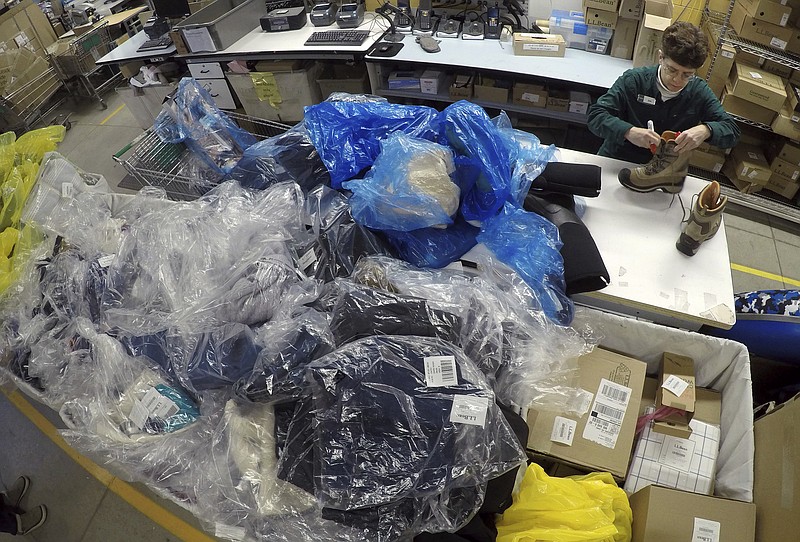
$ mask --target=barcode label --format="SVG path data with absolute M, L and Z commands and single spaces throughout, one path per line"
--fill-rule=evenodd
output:
M 681 397 L 686 390 L 689 386 L 688 382 L 675 375 L 669 375 L 661 386 L 672 393 L 677 397 Z
M 631 388 L 622 385 L 607 379 L 601 379 L 598 394 L 598 398 L 607 402 L 611 401 L 624 409 L 628 405 L 632 392 Z
M 454 395 L 450 418 L 450 422 L 474 425 L 484 427 L 489 403 L 489 399 L 485 397 L 462 395 Z
M 721 524 L 715 521 L 694 517 L 694 523 L 693 534 L 691 542 L 719 542 L 720 536 Z
M 307 251 L 298 261 L 298 266 L 301 271 L 306 271 L 311 265 L 317 261 L 317 257 L 313 248 Z
M 61 193 L 63 198 L 73 198 L 74 192 L 74 185 L 70 182 L 63 182 L 61 185 Z
M 554 421 L 551 437 L 551 441 L 571 446 L 572 444 L 577 425 L 577 422 L 573 420 L 559 416 L 557 416 Z
M 627 404 L 628 400 L 628 392 L 624 390 L 606 385 L 603 385 L 602 389 L 601 394 L 618 402 Z
M 109 255 L 105 255 L 99 258 L 98 259 L 98 263 L 101 267 L 105 268 L 111 265 L 115 257 L 114 253 Z
M 624 411 L 601 403 L 596 403 L 596 409 L 597 413 L 612 418 L 617 421 L 621 421 L 623 418 L 625 413 Z
M 456 371 L 456 364 L 454 356 L 429 356 L 424 358 L 426 386 L 431 387 L 456 386 L 458 382 Z

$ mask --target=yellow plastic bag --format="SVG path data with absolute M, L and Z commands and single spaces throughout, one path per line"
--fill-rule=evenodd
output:
M 549 477 L 538 464 L 531 464 L 526 471 L 519 494 L 515 496 L 514 503 L 497 522 L 498 536 L 496 542 L 631 542 L 632 514 L 627 495 L 618 487 L 609 473 L 599 473 L 563 478 Z
M 44 237 L 38 230 L 32 227 L 24 227 L 21 231 L 11 228 L 6 228 L 0 235 L 0 294 L 4 293 L 17 282 L 23 272 L 31 272 L 35 261 L 35 250 L 42 245 Z
M 13 132 L 6 132 L 0 135 L 0 184 L 4 182 L 8 177 L 14 165 L 15 157 L 15 145 L 16 137 Z
M 64 138 L 66 134 L 66 128 L 62 125 L 55 125 L 27 132 L 19 137 L 15 144 L 15 149 L 17 157 L 16 163 L 19 164 L 23 161 L 29 161 L 39 165 L 47 152 L 55 151 L 58 145 Z

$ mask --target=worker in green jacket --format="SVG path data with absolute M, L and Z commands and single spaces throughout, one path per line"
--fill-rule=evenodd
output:
M 720 148 L 730 148 L 736 145 L 741 131 L 736 123 L 725 111 L 706 83 L 695 75 L 696 71 L 705 61 L 708 51 L 708 40 L 700 29 L 688 22 L 676 22 L 666 29 L 663 36 L 658 65 L 631 69 L 622 74 L 610 89 L 588 109 L 588 126 L 590 131 L 604 139 L 598 154 L 637 163 L 646 163 L 652 158 L 651 145 L 659 146 L 662 132 L 669 130 L 680 133 L 675 140 L 675 150 L 682 154 L 696 148 L 705 141 Z

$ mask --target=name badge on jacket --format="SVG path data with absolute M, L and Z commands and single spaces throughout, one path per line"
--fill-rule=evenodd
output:
M 638 94 L 637 97 L 637 101 L 641 103 L 644 103 L 650 105 L 654 105 L 657 103 L 656 102 L 655 98 L 648 96 L 640 94 Z

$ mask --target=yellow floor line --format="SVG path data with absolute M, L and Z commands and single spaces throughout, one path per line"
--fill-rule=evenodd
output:
M 122 110 L 127 105 L 123 104 L 122 104 L 105 118 L 101 121 L 100 125 L 104 125 L 105 124 L 112 118 Z
M 771 280 L 782 282 L 787 286 L 800 286 L 800 281 L 786 277 L 738 264 L 731 263 L 731 269 Z
M 18 389 L 10 392 L 3 390 L 4 395 L 38 428 L 55 444 L 65 452 L 69 457 L 117 495 L 151 520 L 180 539 L 189 542 L 215 542 L 215 540 L 165 509 L 129 484 L 115 477 L 110 473 L 75 451 L 60 435 L 57 428 L 37 410 L 28 401 Z

